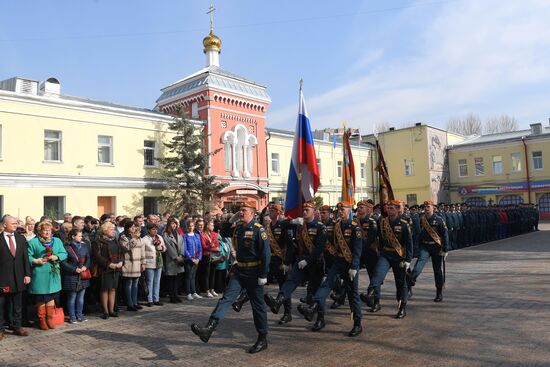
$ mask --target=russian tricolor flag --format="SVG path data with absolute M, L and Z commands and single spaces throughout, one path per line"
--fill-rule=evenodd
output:
M 300 209 L 302 203 L 313 199 L 317 191 L 320 184 L 320 176 L 311 132 L 309 119 L 302 90 L 300 87 L 299 104 L 299 110 L 293 144 L 293 148 L 288 180 L 285 208 L 285 215 L 294 218 L 302 216 Z M 301 181 L 301 202 L 299 201 L 300 191 L 299 186 Z M 299 178 L 301 172 L 301 180 Z

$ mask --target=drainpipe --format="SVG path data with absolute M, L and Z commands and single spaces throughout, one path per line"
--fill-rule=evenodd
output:
M 526 171 L 526 177 L 528 196 L 528 203 L 531 204 L 531 187 L 529 169 L 529 164 L 527 146 L 525 139 L 525 136 L 522 136 L 521 138 L 524 148 L 525 159 Z
M 265 142 L 266 168 L 266 176 L 268 176 L 269 157 L 268 156 L 268 142 L 271 138 L 271 133 L 269 132 L 267 132 L 267 138 L 265 138 Z M 270 190 L 268 190 L 267 197 L 267 202 L 271 201 L 270 200 Z M 267 177 L 267 186 L 269 189 L 269 177 Z M 258 185 L 259 183 L 259 165 L 258 167 Z

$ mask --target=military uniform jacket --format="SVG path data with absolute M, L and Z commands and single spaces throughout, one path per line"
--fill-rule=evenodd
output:
M 356 219 L 362 230 L 362 240 L 365 248 L 371 247 L 369 246 L 374 243 L 376 239 L 378 225 L 375 219 L 372 216 L 366 217 Z
M 426 219 L 428 223 L 434 230 L 438 235 L 441 240 L 441 250 L 446 252 L 448 248 L 448 232 L 446 224 L 442 218 L 434 214 L 430 217 L 426 217 L 426 215 L 422 216 L 427 218 Z M 420 243 L 429 244 L 435 244 L 435 242 L 431 235 L 423 228 L 422 229 L 419 239 Z
M 271 251 L 268 237 L 265 228 L 255 220 L 253 220 L 246 224 L 238 224 L 235 228 L 233 239 L 233 245 L 236 251 L 236 257 L 238 262 L 243 263 L 250 263 L 258 261 L 261 263 L 256 267 L 259 271 L 258 276 L 260 278 L 266 278 L 269 271 L 269 265 L 271 257 Z M 248 268 L 244 267 L 243 270 Z
M 340 226 L 344 239 L 351 254 L 351 259 L 350 268 L 353 269 L 358 270 L 360 265 L 360 259 L 363 247 L 363 238 L 361 230 L 359 227 L 359 222 L 356 220 L 348 221 L 350 220 L 338 220 L 335 224 L 335 226 Z M 344 249 L 347 247 L 339 243 L 338 236 L 335 229 L 333 241 L 337 249 L 337 257 L 345 261 Z
M 332 219 L 330 219 L 324 223 L 326 230 L 327 241 L 325 247 L 325 249 L 328 255 L 332 255 L 336 254 L 334 244 L 333 245 L 334 235 L 335 221 Z
M 398 215 L 393 221 L 388 219 L 392 230 L 402 247 L 404 251 L 405 255 L 404 260 L 407 262 L 411 262 L 413 254 L 413 248 L 412 237 L 409 226 L 407 220 Z M 386 253 L 396 252 L 392 249 L 392 245 L 388 237 L 384 234 L 383 225 L 380 223 L 378 227 L 378 233 L 380 245 L 380 250 Z
M 286 248 L 287 244 L 287 228 L 289 221 L 278 220 L 277 222 L 272 222 L 268 224 L 269 228 L 265 230 L 270 230 L 276 242 L 277 243 L 272 243 L 271 238 L 269 238 L 270 242 L 271 250 L 272 257 L 279 257 L 282 261 L 285 257 Z
M 307 224 L 304 220 L 303 226 L 306 226 L 309 239 L 313 245 L 313 251 L 310 252 L 302 237 L 303 228 L 302 225 L 297 225 L 295 228 L 296 243 L 291 246 L 287 246 L 287 249 L 284 264 L 289 265 L 304 258 L 308 264 L 312 264 L 318 260 L 322 254 L 327 240 L 326 227 L 315 219 Z

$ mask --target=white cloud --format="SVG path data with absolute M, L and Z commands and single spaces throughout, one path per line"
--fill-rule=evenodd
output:
M 550 2 L 533 0 L 517 1 L 482 1 L 470 0 L 446 4 L 438 13 L 431 23 L 426 25 L 415 38 L 421 41 L 416 47 L 414 58 L 402 57 L 398 60 L 384 59 L 387 50 L 368 50 L 347 70 L 357 71 L 354 80 L 315 96 L 306 96 L 314 128 L 334 127 L 346 120 L 349 126 L 358 126 L 366 133 L 372 131 L 372 124 L 381 121 L 390 121 L 399 127 L 406 122 L 422 121 L 443 128 L 449 118 L 471 111 L 486 116 L 505 112 L 526 121 L 519 120 L 522 125 L 547 118 L 548 104 L 532 102 L 530 112 L 524 108 L 520 93 L 531 93 L 538 102 L 550 98 L 550 30 L 547 17 L 550 12 Z M 289 106 L 269 113 L 268 126 L 282 126 L 292 130 L 296 112 L 296 106 Z M 374 64 L 375 68 L 368 70 L 364 68 Z M 394 23 L 385 25 L 391 28 Z

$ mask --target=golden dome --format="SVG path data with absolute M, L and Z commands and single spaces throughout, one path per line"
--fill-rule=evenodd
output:
M 211 49 L 220 52 L 221 50 L 221 39 L 217 36 L 211 31 L 210 32 L 203 40 L 203 44 L 206 51 L 207 50 Z

